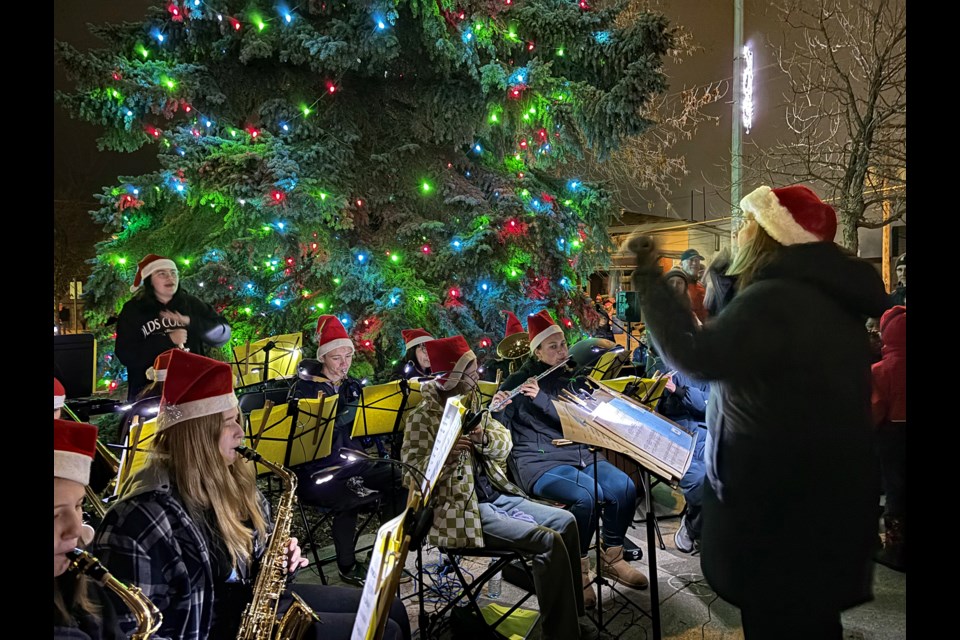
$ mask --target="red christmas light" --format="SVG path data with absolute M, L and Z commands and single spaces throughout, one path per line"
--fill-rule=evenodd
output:
M 524 139 L 525 140 L 521 140 L 519 144 L 520 148 L 525 150 L 528 148 L 528 144 L 526 140 Z
M 293 266 L 295 263 L 294 259 L 292 257 L 288 257 L 286 260 L 287 264 Z
M 564 318 L 563 320 L 563 324 L 564 324 L 566 328 L 572 328 L 573 324 L 571 320 L 568 318 Z
M 357 207 L 363 207 L 364 203 L 362 199 L 357 199 L 356 202 Z
M 522 172 L 518 172 L 518 178 L 520 179 L 524 179 L 525 175 L 524 172 L 520 171 Z
M 239 31 L 241 28 L 241 23 L 236 19 L 230 16 L 229 20 L 235 31 Z
M 461 295 L 460 294 L 459 290 L 455 288 L 451 288 L 449 291 L 449 296 L 452 298 L 457 298 Z
M 509 98 L 514 99 L 520 99 L 522 92 L 522 87 L 514 87 L 510 89 L 508 94 Z
M 540 128 L 537 133 L 541 140 L 545 141 L 546 140 L 548 136 L 547 132 L 544 128 Z
M 310 249 L 315 251 L 317 249 L 318 245 L 317 243 L 311 243 L 310 247 L 312 248 Z
M 491 342 L 490 340 L 486 338 L 482 338 L 479 343 L 480 347 L 482 348 L 486 348 L 490 347 L 492 343 Z
M 529 51 L 533 51 L 535 47 L 534 43 L 532 42 L 528 42 L 527 45 L 527 50 Z
M 589 4 L 584 0 L 580 0 L 579 3 L 579 7 L 584 10 L 589 10 L 590 8 Z
M 286 195 L 283 191 L 279 190 L 272 190 L 270 196 L 273 203 L 279 203 L 285 200 Z
M 423 245 L 421 249 L 424 254 L 429 254 L 431 250 L 430 249 L 429 245 Z
M 335 84 L 331 81 L 327 81 L 326 86 L 328 93 L 333 94 L 336 92 L 337 88 Z
M 117 71 L 112 71 L 112 76 L 113 80 L 118 81 L 122 79 L 122 75 Z
M 171 19 L 175 21 L 182 22 L 184 17 L 181 15 L 179 7 L 175 3 L 171 2 L 167 8 L 171 15 Z

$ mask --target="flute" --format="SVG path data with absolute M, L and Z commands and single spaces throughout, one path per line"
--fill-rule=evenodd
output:
M 539 381 L 548 376 L 557 370 L 563 367 L 575 367 L 576 363 L 571 356 L 559 364 L 554 366 L 533 378 L 534 381 Z M 491 413 L 500 411 L 505 406 L 507 402 L 520 393 L 521 385 L 509 392 L 508 396 L 497 403 L 491 403 L 489 410 Z

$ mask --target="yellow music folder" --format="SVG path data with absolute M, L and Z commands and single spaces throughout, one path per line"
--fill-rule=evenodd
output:
M 234 361 L 231 365 L 235 378 L 235 387 L 241 387 L 267 380 L 290 377 L 297 375 L 297 366 L 302 358 L 302 332 L 272 336 L 253 342 L 244 343 L 233 348 Z M 263 370 L 266 366 L 267 371 L 264 379 Z
M 356 412 L 351 437 L 355 438 L 365 436 L 390 434 L 397 430 L 402 430 L 403 422 L 401 412 L 406 412 L 418 402 L 420 398 L 419 390 L 416 391 L 416 402 L 412 402 L 414 392 L 411 384 L 410 397 L 405 398 L 400 379 L 383 384 L 363 387 L 362 393 L 356 404 Z
M 382 525 L 378 531 L 371 553 L 370 561 L 352 633 L 351 640 L 378 640 L 382 637 L 389 611 L 405 562 L 410 538 L 405 535 L 404 524 L 409 507 L 400 514 Z

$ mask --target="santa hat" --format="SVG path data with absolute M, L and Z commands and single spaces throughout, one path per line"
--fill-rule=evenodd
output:
M 146 374 L 147 379 L 157 382 L 165 382 L 171 356 L 172 352 L 179 349 L 169 349 L 156 357 L 153 366 L 147 369 Z
M 518 333 L 523 333 L 524 331 L 522 324 L 514 313 L 510 311 L 503 311 L 507 318 L 505 334 L 504 337 L 506 337 Z
M 90 468 L 96 452 L 97 432 L 97 427 L 89 424 L 54 418 L 54 477 L 72 480 L 83 485 L 89 484 Z
M 562 333 L 562 329 L 553 320 L 546 309 L 537 313 L 529 315 L 527 323 L 530 342 L 530 353 L 533 354 L 538 346 L 548 337 L 554 334 Z
M 66 393 L 65 389 L 59 380 L 54 376 L 53 389 L 54 389 L 53 406 L 54 410 L 60 409 L 65 405 Z
M 232 409 L 238 405 L 238 400 L 233 390 L 233 376 L 230 366 L 226 363 L 175 348 L 170 355 L 168 371 L 160 403 L 157 430 L 161 431 L 183 421 L 204 416 L 216 414 Z
M 316 332 L 317 336 L 318 347 L 316 355 L 317 360 L 330 351 L 337 348 L 350 346 L 353 350 L 354 346 L 340 320 L 336 317 L 332 315 L 323 315 L 318 318 L 317 328 Z
M 759 225 L 775 240 L 783 245 L 790 245 L 815 242 L 832 242 L 837 232 L 837 218 L 833 207 L 825 203 L 808 187 L 800 184 L 774 189 L 762 185 L 741 200 L 740 206 L 743 211 L 752 215 Z
M 404 342 L 405 351 L 409 351 L 419 345 L 435 339 L 433 336 L 423 329 L 405 329 L 401 331 Z
M 476 355 L 470 348 L 464 337 L 460 335 L 428 341 L 425 346 L 431 365 L 431 369 L 438 374 L 437 379 L 443 389 L 448 391 L 454 388 L 462 378 L 462 374 L 470 362 L 477 359 Z
M 165 269 L 176 270 L 176 265 L 171 259 L 153 254 L 149 254 L 138 263 L 138 267 L 133 284 L 130 288 L 130 292 L 134 292 L 141 287 L 144 280 L 158 270 Z

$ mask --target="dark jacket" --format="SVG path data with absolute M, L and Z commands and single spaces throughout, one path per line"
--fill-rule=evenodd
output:
M 581 469 L 594 463 L 594 454 L 584 445 L 555 446 L 551 440 L 564 438 L 557 411 L 552 403 L 563 388 L 570 388 L 571 380 L 568 374 L 562 369 L 539 381 L 540 392 L 534 400 L 522 394 L 517 394 L 506 408 L 492 415 L 510 430 L 513 441 L 513 448 L 509 465 L 514 476 L 513 480 L 528 493 L 532 493 L 532 487 L 544 472 L 557 466 L 569 464 Z M 547 370 L 549 366 L 532 357 L 528 357 L 524 364 L 501 385 L 500 390 L 510 391 L 519 386 L 528 378 L 537 376 Z M 602 455 L 598 455 L 597 460 L 604 459 Z M 574 387 L 578 386 L 575 378 Z
M 729 304 L 723 312 L 698 330 L 651 267 L 648 253 L 639 253 L 633 286 L 639 291 L 647 322 L 670 361 L 694 377 L 714 382 L 707 417 L 709 433 L 701 560 L 705 578 L 720 596 L 738 606 L 763 606 L 792 598 L 811 603 L 817 609 L 843 609 L 870 600 L 873 569 L 871 555 L 877 540 L 879 486 L 870 416 L 870 355 L 863 319 L 879 315 L 888 304 L 881 277 L 869 263 L 849 256 L 831 242 L 787 246 Z
M 186 329 L 188 338 L 185 347 L 195 354 L 206 355 L 206 344 L 217 348 L 229 341 L 231 333 L 227 321 L 215 312 L 212 306 L 180 289 L 165 306 L 147 291 L 142 291 L 125 303 L 118 318 L 115 351 L 117 358 L 126 366 L 128 374 L 128 400 L 133 401 L 141 389 L 148 383 L 146 372 L 159 354 L 176 346 L 166 334 L 176 328 L 180 325 L 161 318 L 160 311 L 167 310 L 177 312 L 190 318 L 190 324 Z
M 706 412 L 710 388 L 709 383 L 694 379 L 678 370 L 672 377 L 677 389 L 673 392 L 665 392 L 657 406 L 658 412 L 677 423 L 691 430 L 705 426 Z M 664 366 L 670 366 L 666 362 Z

